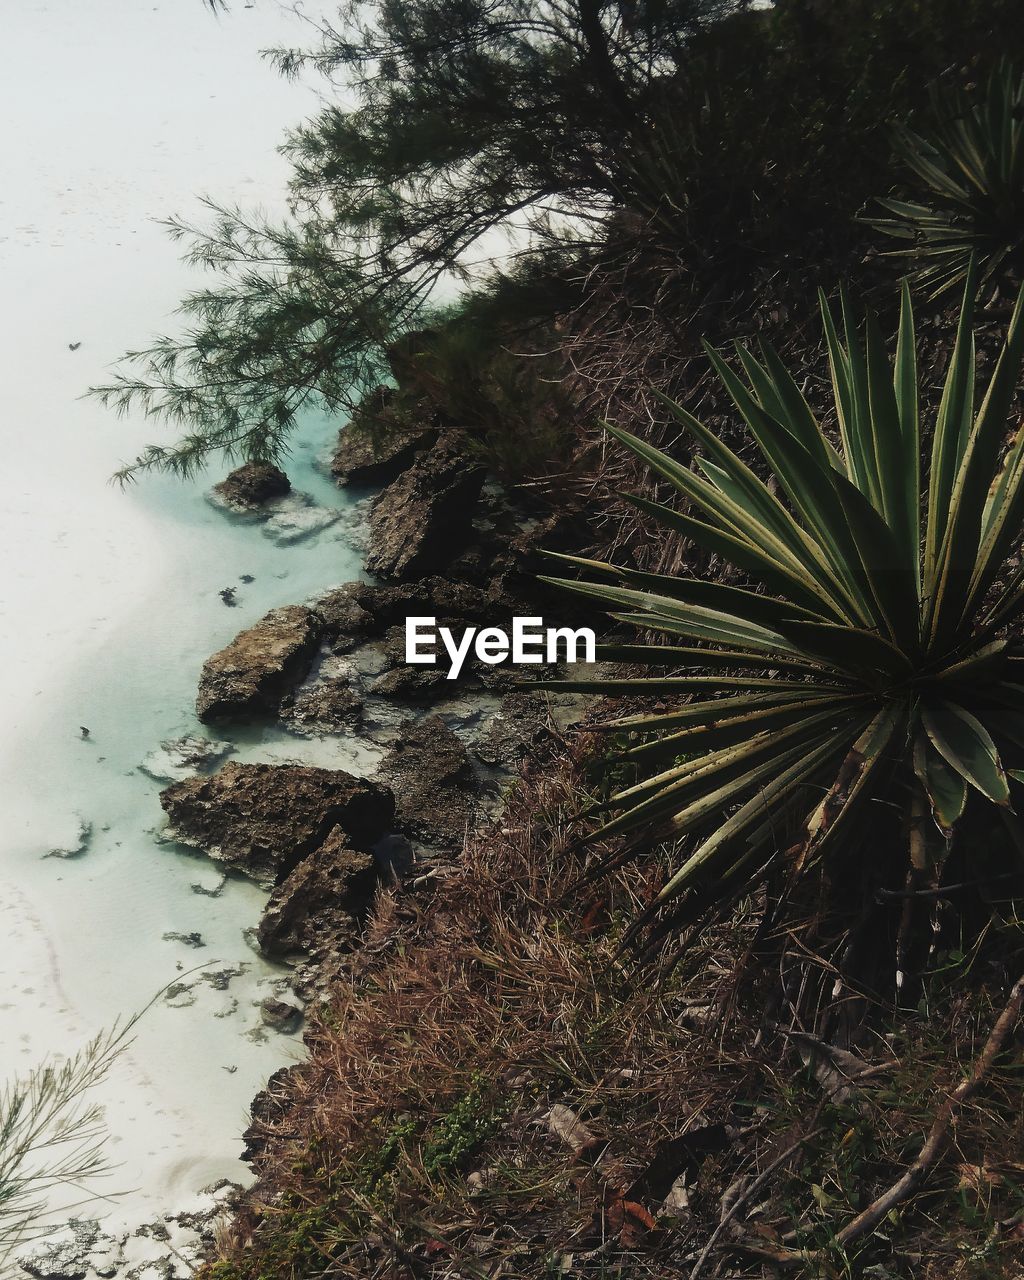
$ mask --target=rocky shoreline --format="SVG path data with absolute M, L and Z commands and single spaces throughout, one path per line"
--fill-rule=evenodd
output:
M 171 783 L 159 795 L 167 820 L 162 839 L 199 851 L 228 873 L 249 877 L 270 892 L 253 941 L 267 958 L 288 965 L 289 997 L 264 1000 L 260 1015 L 267 1028 L 294 1032 L 308 1004 L 323 998 L 348 968 L 380 885 L 414 887 L 460 854 L 467 837 L 501 808 L 501 793 L 529 754 L 581 713 L 586 699 L 561 697 L 556 704 L 525 685 L 551 669 L 467 662 L 457 680 L 446 680 L 444 668 L 405 665 L 405 616 L 430 615 L 450 627 L 506 625 L 514 615 L 549 613 L 559 623 L 580 622 L 538 582 L 540 550 L 576 547 L 582 539 L 579 511 L 540 515 L 519 506 L 490 479 L 462 432 L 429 430 L 401 435 L 381 447 L 343 427 L 330 469 L 338 484 L 379 489 L 370 504 L 364 565 L 377 581 L 349 581 L 309 601 L 275 608 L 207 660 L 198 679 L 197 720 L 212 728 L 275 723 L 297 736 L 360 740 L 374 765 L 367 776 L 299 763 L 259 764 L 224 760 L 232 745 L 198 735 L 160 746 L 143 767 Z M 202 1212 L 190 1210 L 118 1235 L 88 1217 L 73 1221 L 20 1260 L 21 1271 L 37 1280 L 169 1280 L 187 1273 L 209 1245 L 214 1224 L 239 1189 L 222 1183 L 201 1193 Z M 228 510 L 259 515 L 297 498 L 278 469 L 246 463 L 217 486 L 213 499 Z M 258 1153 L 256 1131 L 289 1067 L 284 1067 L 254 1099 L 243 1159 Z

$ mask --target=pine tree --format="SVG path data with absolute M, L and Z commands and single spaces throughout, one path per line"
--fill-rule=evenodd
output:
M 576 255 L 601 239 L 609 213 L 629 194 L 632 149 L 641 147 L 684 65 L 688 44 L 703 22 L 747 5 L 726 0 L 380 0 L 353 4 L 320 27 L 315 48 L 277 52 L 276 65 L 287 76 L 315 69 L 339 89 L 315 117 L 289 135 L 285 149 L 293 165 L 289 219 L 280 223 L 209 202 L 209 226 L 171 220 L 168 230 L 185 244 L 185 259 L 212 272 L 210 287 L 192 293 L 181 304 L 187 330 L 126 354 L 130 369 L 93 393 L 122 412 L 137 407 L 179 429 L 174 444 L 149 446 L 118 475 L 123 480 L 153 468 L 189 475 L 213 452 L 234 460 L 280 461 L 299 409 L 313 399 L 332 411 L 349 406 L 385 376 L 384 350 L 394 339 L 421 323 L 439 286 L 479 279 L 503 262 Z

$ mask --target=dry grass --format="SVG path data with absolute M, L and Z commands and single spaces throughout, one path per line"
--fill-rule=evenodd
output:
M 960 1078 L 991 1026 L 1006 983 L 975 960 L 977 982 L 935 986 L 933 1016 L 878 1023 L 861 1046 L 866 1075 L 854 1084 L 822 1069 L 807 1041 L 765 1022 L 769 975 L 746 958 L 758 923 L 752 906 L 698 941 L 668 979 L 619 965 L 614 952 L 623 922 L 655 891 L 663 871 L 657 859 L 590 889 L 579 885 L 581 863 L 568 838 L 584 785 L 580 765 L 567 756 L 515 790 L 500 827 L 476 839 L 429 893 L 384 896 L 350 977 L 308 1035 L 309 1057 L 280 1086 L 276 1114 L 260 1125 L 259 1183 L 221 1241 L 208 1280 L 296 1280 L 300 1277 L 420 1278 L 689 1277 L 722 1217 L 732 1212 L 700 1274 L 773 1275 L 776 1269 L 748 1247 L 817 1249 L 812 1273 L 984 1277 L 1019 1275 L 1024 1204 L 1018 1160 L 1024 1137 L 1019 1101 L 1020 1054 L 1002 1060 L 957 1123 L 954 1147 L 929 1185 L 850 1260 L 829 1246 L 835 1232 L 912 1160 L 940 1102 Z
M 1024 1267 L 1024 1142 L 1019 1041 L 996 1058 L 977 1093 L 958 1110 L 949 1143 L 921 1186 L 866 1239 L 844 1251 L 837 1235 L 914 1162 L 934 1121 L 984 1045 L 1023 960 L 1020 932 L 1012 918 L 967 955 L 933 953 L 919 1012 L 870 1008 L 838 1065 L 815 1037 L 836 1005 L 833 970 L 813 960 L 786 981 L 817 993 L 818 1001 L 780 996 L 780 959 L 807 942 L 760 936 L 761 903 L 751 902 L 692 941 L 679 966 L 661 973 L 620 963 L 616 949 L 629 920 L 658 892 L 666 864 L 655 854 L 594 885 L 580 884 L 585 858 L 569 838 L 589 787 L 583 762 L 598 745 L 584 735 L 515 788 L 500 825 L 472 840 L 462 859 L 416 889 L 383 895 L 347 979 L 308 1033 L 309 1060 L 289 1073 L 257 1132 L 259 1182 L 219 1243 L 207 1280 L 305 1280 L 323 1276 L 375 1280 L 533 1280 L 562 1275 L 666 1280 L 793 1273 L 792 1256 L 812 1275 L 1011 1280 Z M 645 264 L 623 261 L 620 275 L 591 282 L 587 314 L 572 317 L 563 334 L 574 397 L 669 448 L 677 438 L 651 393 L 651 384 L 680 399 L 724 436 L 736 430 L 723 393 L 695 355 L 700 334 L 768 333 L 791 368 L 805 371 L 810 402 L 824 409 L 829 395 L 810 298 L 817 281 L 801 281 L 767 311 L 755 309 L 766 282 L 723 298 L 691 299 L 686 326 L 673 325 L 657 291 L 644 301 Z M 616 455 L 605 455 L 597 429 L 583 438 L 573 482 L 599 517 L 593 537 L 597 551 L 667 571 L 723 572 L 677 543 L 657 542 L 611 493 L 647 483 Z M 949 317 L 922 315 L 923 367 L 937 384 L 948 352 Z M 661 265 L 649 275 L 666 291 L 680 285 Z

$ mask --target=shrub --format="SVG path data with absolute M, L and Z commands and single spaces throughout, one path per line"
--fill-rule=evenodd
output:
M 991 74 L 982 93 L 945 96 L 938 90 L 932 92 L 930 119 L 922 134 L 902 125 L 895 132 L 896 154 L 909 171 L 918 200 L 879 199 L 878 203 L 890 216 L 868 220 L 873 227 L 903 242 L 903 248 L 892 252 L 908 256 L 917 282 L 933 289 L 935 295 L 963 282 L 972 255 L 978 257 L 985 282 L 1021 267 L 1024 250 L 1024 74 L 1006 61 Z
M 557 354 L 557 340 L 551 330 L 516 319 L 514 311 L 520 284 L 505 279 L 455 305 L 426 316 L 428 327 L 418 332 L 401 367 L 398 396 L 388 401 L 388 413 L 366 423 L 372 435 L 376 427 L 382 435 L 402 422 L 412 428 L 423 423 L 425 417 L 465 432 L 466 442 L 500 478 L 511 483 L 563 469 L 573 442 L 576 408 L 563 380 L 565 370 Z M 552 280 L 548 286 L 553 294 L 558 285 Z
M 614 793 L 595 838 L 628 837 L 621 860 L 656 841 L 682 842 L 685 855 L 645 918 L 661 911 L 673 923 L 735 898 L 778 868 L 790 888 L 829 851 L 844 847 L 868 867 L 871 851 L 863 821 L 892 812 L 892 831 L 903 831 L 913 876 L 933 875 L 966 812 L 1008 811 L 1024 739 L 1024 650 L 1014 632 L 1024 607 L 1024 568 L 1003 569 L 1018 546 L 1024 507 L 1024 428 L 1005 440 L 1024 344 L 1024 291 L 980 408 L 975 406 L 972 267 L 940 406 L 930 438 L 927 483 L 921 473 L 922 446 L 930 436 L 920 412 L 913 312 L 905 284 L 894 365 L 873 315 L 858 335 L 844 296 L 845 341 L 821 298 L 839 434 L 836 448 L 774 351 L 737 349 L 742 375 L 709 347 L 708 355 L 777 483 L 778 492 L 684 408 L 671 404 L 672 414 L 703 450 L 694 470 L 614 426 L 608 429 L 686 501 L 684 510 L 636 497 L 637 508 L 738 569 L 766 589 L 633 571 L 602 562 L 559 556 L 595 580 L 546 579 L 608 605 L 616 619 L 678 642 L 621 647 L 610 655 L 649 666 L 692 668 L 692 672 L 589 682 L 589 691 L 679 700 L 666 710 L 616 719 L 610 727 L 643 736 L 619 757 L 643 770 L 641 780 Z M 926 834 L 928 808 L 937 832 Z

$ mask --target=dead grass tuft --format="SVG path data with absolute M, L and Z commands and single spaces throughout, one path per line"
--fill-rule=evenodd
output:
M 1004 1054 L 957 1120 L 954 1144 L 929 1184 L 846 1259 L 833 1245 L 838 1230 L 912 1161 L 941 1101 L 962 1078 L 1006 994 L 995 979 L 948 999 L 936 997 L 932 1016 L 876 1028 L 855 1054 L 823 1064 L 813 1039 L 764 1023 L 769 976 L 744 959 L 756 934 L 757 912 L 750 906 L 704 936 L 664 981 L 616 961 L 616 945 L 628 917 L 656 891 L 663 871 L 657 859 L 594 886 L 580 886 L 581 857 L 569 839 L 585 782 L 579 764 L 568 757 L 518 787 L 499 826 L 471 842 L 462 861 L 433 883 L 429 898 L 390 893 L 382 898 L 352 972 L 308 1035 L 309 1060 L 289 1073 L 259 1130 L 258 1183 L 222 1240 L 206 1280 L 296 1280 L 300 1277 L 431 1278 L 652 1277 L 775 1274 L 770 1254 L 814 1250 L 813 1274 L 1009 1276 L 1022 1260 L 1020 1054 Z

